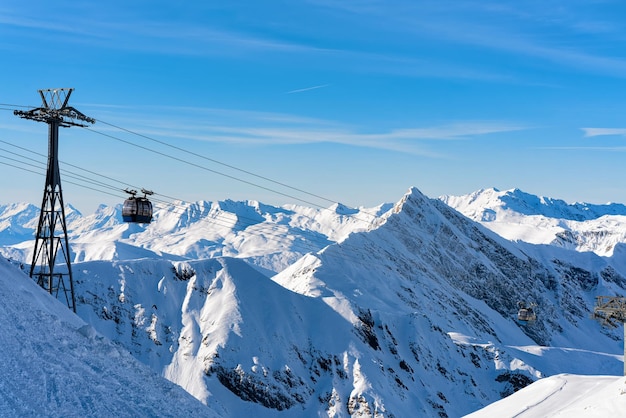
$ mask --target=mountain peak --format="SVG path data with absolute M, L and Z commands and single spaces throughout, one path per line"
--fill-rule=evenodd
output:
M 393 212 L 395 213 L 400 212 L 405 204 L 418 204 L 426 200 L 429 200 L 418 188 L 414 187 L 410 187 L 403 197 L 394 205 Z
M 358 209 L 349 207 L 345 205 L 340 203 L 335 203 L 337 204 L 332 205 L 329 209 L 338 215 L 347 216 L 354 215 L 358 213 L 359 211 Z

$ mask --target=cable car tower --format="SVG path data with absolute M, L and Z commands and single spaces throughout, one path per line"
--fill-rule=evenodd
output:
M 74 88 L 60 88 L 39 90 L 43 106 L 27 111 L 14 110 L 14 114 L 22 118 L 47 123 L 49 127 L 47 172 L 42 205 L 36 235 L 35 244 L 30 271 L 30 277 L 37 280 L 39 285 L 58 298 L 60 293 L 64 296 L 69 308 L 76 312 L 76 306 L 64 207 L 58 158 L 58 137 L 59 127 L 85 126 L 95 123 L 95 119 L 86 116 L 67 104 Z M 64 265 L 57 265 L 56 260 L 59 250 L 63 257 Z M 64 281 L 64 276 L 68 276 L 68 282 Z

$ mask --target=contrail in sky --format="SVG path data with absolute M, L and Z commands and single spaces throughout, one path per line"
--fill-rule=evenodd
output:
M 323 88 L 329 86 L 329 84 L 322 84 L 324 85 L 319 85 L 305 88 L 289 91 L 285 94 L 290 94 L 299 93 L 316 89 Z

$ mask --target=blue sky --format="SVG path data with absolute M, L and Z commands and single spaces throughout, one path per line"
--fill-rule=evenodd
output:
M 27 201 L 40 205 L 45 170 L 27 165 L 46 160 L 47 147 L 47 126 L 18 118 L 9 110 L 21 106 L 39 106 L 38 88 L 74 87 L 70 104 L 98 121 L 89 129 L 76 128 L 60 130 L 60 159 L 74 166 L 61 167 L 108 183 L 111 189 L 63 176 L 64 199 L 90 214 L 100 203 L 113 204 L 122 201 L 125 184 L 154 190 L 164 199 L 203 200 L 250 199 L 272 204 L 294 203 L 325 207 L 335 200 L 350 206 L 368 206 L 397 201 L 413 185 L 432 198 L 444 194 L 465 194 L 484 187 L 511 188 L 573 202 L 626 202 L 623 168 L 626 148 L 626 4 L 619 1 L 327 1 L 165 2 L 161 1 L 53 2 L 37 1 L 0 4 L 0 109 L 0 203 Z

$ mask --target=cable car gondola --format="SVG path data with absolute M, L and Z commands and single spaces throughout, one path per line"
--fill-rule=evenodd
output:
M 147 199 L 146 195 L 152 195 L 154 192 L 143 189 L 140 191 L 145 195 L 142 197 L 136 197 L 137 191 L 125 189 L 125 192 L 132 196 L 124 201 L 122 212 L 122 217 L 124 222 L 135 223 L 150 223 L 152 219 L 152 215 L 153 211 L 151 202 Z
M 527 304 L 521 300 L 518 304 L 519 309 L 518 314 L 518 321 L 525 323 L 536 320 L 536 314 L 534 309 L 537 305 L 532 302 Z

